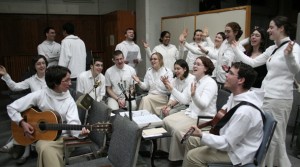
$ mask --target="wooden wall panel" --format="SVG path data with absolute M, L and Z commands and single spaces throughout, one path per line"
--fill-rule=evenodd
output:
M 75 26 L 75 35 L 79 36 L 85 43 L 88 54 L 91 50 L 94 51 L 101 52 L 104 60 L 104 71 L 112 65 L 111 56 L 112 51 L 115 49 L 116 44 L 124 40 L 124 31 L 127 27 L 131 27 L 135 28 L 135 15 L 133 12 L 123 11 L 116 11 L 103 16 L 97 15 L 54 15 L 32 14 L 0 14 L 0 65 L 6 65 L 7 70 L 15 81 L 20 81 L 22 77 L 21 76 L 28 68 L 30 66 L 31 58 L 37 54 L 37 47 L 45 38 L 43 31 L 45 27 L 50 26 L 54 27 L 57 33 L 56 42 L 60 43 L 63 38 L 62 31 L 62 27 L 64 23 L 69 22 L 73 23 Z M 113 36 L 114 45 L 109 45 L 109 43 L 105 43 L 110 36 Z M 0 82 L 0 86 L 1 90 L 7 88 L 3 82 Z

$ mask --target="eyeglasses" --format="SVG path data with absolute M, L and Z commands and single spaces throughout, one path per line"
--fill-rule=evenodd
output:
M 60 81 L 66 83 L 71 83 L 71 79 L 70 78 L 68 79 Z

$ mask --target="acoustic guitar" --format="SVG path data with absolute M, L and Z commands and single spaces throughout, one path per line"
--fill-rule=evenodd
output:
M 215 116 L 214 116 L 212 120 L 206 122 L 199 125 L 198 126 L 199 129 L 201 129 L 208 126 L 211 126 L 211 128 L 209 132 L 216 135 L 219 135 L 219 129 L 215 129 L 215 125 L 217 125 L 217 124 L 224 116 L 227 112 L 227 111 L 222 109 L 220 110 L 219 110 Z M 185 134 L 181 140 L 181 144 L 182 143 L 189 138 L 191 134 L 195 131 L 195 128 L 190 128 L 188 132 Z
M 91 131 L 100 131 L 107 132 L 111 131 L 112 128 L 111 123 L 98 123 L 91 125 L 81 125 L 63 124 L 62 121 L 60 114 L 54 111 L 47 111 L 39 112 L 32 108 L 30 108 L 23 112 L 22 111 L 22 116 L 27 123 L 28 123 L 34 128 L 33 139 L 28 138 L 24 134 L 23 128 L 19 126 L 14 122 L 12 122 L 11 126 L 13 138 L 21 145 L 25 146 L 33 143 L 37 141 L 38 140 L 55 140 L 60 137 L 62 130 L 82 130 L 83 126 Z

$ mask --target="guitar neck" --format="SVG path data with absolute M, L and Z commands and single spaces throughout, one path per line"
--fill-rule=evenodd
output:
M 51 124 L 41 123 L 39 126 L 40 129 L 43 130 L 81 130 L 84 126 L 87 129 L 92 130 L 92 126 L 90 125 L 81 125 L 65 124 Z

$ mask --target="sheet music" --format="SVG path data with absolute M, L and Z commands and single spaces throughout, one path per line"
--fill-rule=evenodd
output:
M 128 61 L 128 62 L 133 64 L 133 60 L 137 59 L 138 53 L 137 51 L 128 51 L 127 54 L 126 61 Z
M 151 114 L 149 115 L 137 116 L 132 118 L 137 124 L 140 128 L 147 127 L 145 128 L 150 128 L 162 126 L 163 125 L 163 121 L 156 115 L 155 114 Z

